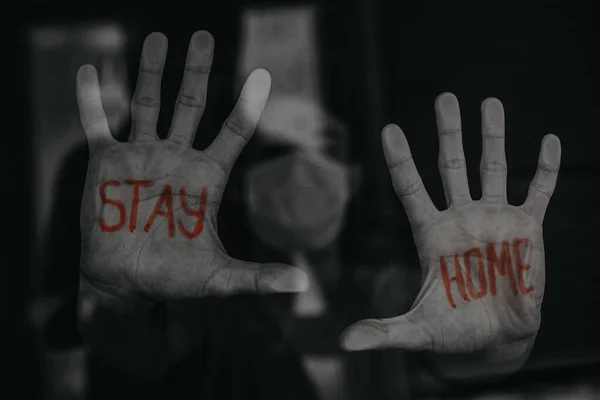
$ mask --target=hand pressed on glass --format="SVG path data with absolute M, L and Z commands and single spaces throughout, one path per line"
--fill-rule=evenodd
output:
M 132 103 L 132 129 L 128 143 L 117 142 L 110 134 L 101 102 L 96 70 L 91 66 L 82 66 L 77 77 L 77 91 L 81 117 L 90 147 L 90 157 L 81 213 L 82 251 L 81 267 L 82 279 L 98 291 L 129 300 L 157 301 L 195 298 L 210 295 L 227 295 L 243 292 L 260 292 L 303 291 L 306 286 L 306 278 L 298 268 L 281 265 L 262 265 L 236 260 L 227 255 L 218 237 L 216 224 L 218 209 L 230 171 L 237 157 L 253 133 L 269 93 L 270 77 L 266 70 L 255 70 L 245 83 L 238 102 L 214 142 L 203 152 L 191 148 L 198 122 L 203 114 L 214 44 L 208 32 L 196 32 L 190 42 L 183 80 L 167 140 L 159 140 L 156 131 L 160 102 L 160 84 L 167 51 L 167 41 L 164 35 L 155 33 L 148 36 L 143 48 L 136 91 Z
M 404 207 L 410 222 L 423 270 L 422 287 L 410 311 L 395 318 L 363 320 L 351 325 L 342 336 L 342 345 L 349 350 L 378 349 L 392 347 L 457 354 L 496 348 L 532 339 L 539 329 L 541 318 L 540 312 L 544 292 L 545 272 L 542 226 L 543 217 L 556 183 L 560 159 L 560 142 L 556 136 L 548 135 L 543 139 L 537 171 L 524 204 L 518 207 L 507 204 L 506 195 L 507 170 L 504 149 L 504 110 L 499 100 L 491 98 L 481 104 L 483 149 L 480 167 L 483 194 L 481 200 L 472 200 L 469 191 L 463 149 L 459 106 L 455 95 L 446 93 L 437 97 L 435 105 L 439 139 L 439 162 L 448 208 L 440 213 L 432 203 L 418 174 L 403 132 L 395 125 L 387 125 L 382 132 L 382 141 L 394 188 Z

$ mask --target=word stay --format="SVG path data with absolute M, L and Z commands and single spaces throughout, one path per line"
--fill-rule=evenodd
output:
M 179 199 L 181 207 L 187 216 L 197 218 L 192 230 L 188 230 L 181 219 L 178 219 L 177 224 L 180 233 L 186 237 L 191 239 L 199 236 L 203 229 L 203 225 L 206 212 L 206 204 L 207 192 L 206 187 L 202 188 L 200 205 L 199 209 L 195 209 L 189 206 L 187 200 L 187 192 L 184 186 L 179 191 Z M 158 216 L 166 218 L 168 223 L 168 234 L 172 239 L 175 234 L 175 217 L 173 211 L 173 197 L 171 185 L 165 184 L 157 201 L 148 219 L 143 227 L 144 231 L 149 232 Z M 120 216 L 119 222 L 113 225 L 108 225 L 103 218 L 98 219 L 100 228 L 103 232 L 117 232 L 124 228 L 127 223 L 127 214 L 125 204 L 121 201 L 107 198 L 106 192 L 106 188 L 110 186 L 115 187 L 121 186 L 121 182 L 114 180 L 109 180 L 100 185 L 99 190 L 99 194 L 102 204 L 114 206 L 118 209 Z M 136 230 L 138 222 L 138 214 L 140 199 L 140 190 L 143 188 L 150 188 L 155 184 L 150 180 L 125 180 L 124 183 L 132 187 L 133 195 L 128 226 L 130 233 Z

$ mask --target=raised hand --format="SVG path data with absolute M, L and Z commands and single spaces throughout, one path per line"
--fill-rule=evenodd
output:
M 394 188 L 402 203 L 409 219 L 420 258 L 423 274 L 422 287 L 409 313 L 394 318 L 359 321 L 347 329 L 342 338 L 342 345 L 349 350 L 377 349 L 394 347 L 416 350 L 430 350 L 438 353 L 463 354 L 479 350 L 494 357 L 501 353 L 516 357 L 523 353 L 535 336 L 540 326 L 540 312 L 544 293 L 545 269 L 542 223 L 547 206 L 556 184 L 561 152 L 560 142 L 556 136 L 548 135 L 543 138 L 537 171 L 524 204 L 518 207 L 507 204 L 506 193 L 507 168 L 504 147 L 505 124 L 503 105 L 495 98 L 486 99 L 481 105 L 483 151 L 481 161 L 482 199 L 473 201 L 469 192 L 462 142 L 461 122 L 458 101 L 454 95 L 446 93 L 438 97 L 435 104 L 439 141 L 439 167 L 449 208 L 440 212 L 431 201 L 414 164 L 405 136 L 399 127 L 390 124 L 383 129 L 382 138 L 385 157 L 391 173 Z
M 212 295 L 223 296 L 246 292 L 266 293 L 304 291 L 307 285 L 307 278 L 299 268 L 273 264 L 262 265 L 234 259 L 227 254 L 219 239 L 217 229 L 217 213 L 229 174 L 236 159 L 252 135 L 269 94 L 271 77 L 266 70 L 255 70 L 248 78 L 235 107 L 212 144 L 204 152 L 192 149 L 193 138 L 205 106 L 208 76 L 212 62 L 214 43 L 210 33 L 199 31 L 194 34 L 189 45 L 183 80 L 167 140 L 159 140 L 156 129 L 159 114 L 161 77 L 167 53 L 167 38 L 159 33 L 150 34 L 143 45 L 137 85 L 132 103 L 132 127 L 129 143 L 117 142 L 111 135 L 102 106 L 96 69 L 88 65 L 80 67 L 77 77 L 77 95 L 81 118 L 89 142 L 90 156 L 81 213 L 82 251 L 81 264 L 80 315 L 83 320 L 92 319 L 95 307 L 111 298 L 111 307 L 146 307 L 172 300 L 194 299 Z

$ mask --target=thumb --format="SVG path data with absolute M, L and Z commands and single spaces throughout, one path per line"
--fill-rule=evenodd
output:
M 346 351 L 353 351 L 392 348 L 401 348 L 409 350 L 427 350 L 431 349 L 431 338 L 425 332 L 421 324 L 415 323 L 408 320 L 405 315 L 384 319 L 367 319 L 359 321 L 348 327 L 341 333 L 340 344 Z
M 304 271 L 297 267 L 276 263 L 268 263 L 264 264 L 238 260 L 225 255 L 224 261 L 209 274 L 200 271 L 201 276 L 197 279 L 187 279 L 191 287 L 190 296 L 183 297 L 229 296 L 246 293 L 268 294 L 273 293 L 293 293 L 307 291 L 310 282 Z M 201 282 L 200 288 L 194 281 Z
M 203 267 L 199 268 L 192 263 L 181 262 L 177 268 L 173 268 L 173 261 L 165 262 L 160 268 L 156 268 L 155 273 L 139 274 L 138 279 L 147 292 L 156 295 L 161 299 L 180 300 L 200 298 L 210 296 L 217 296 L 222 297 L 245 293 L 257 293 L 261 294 L 276 293 L 302 292 L 308 289 L 309 281 L 305 273 L 299 268 L 287 265 L 275 263 L 262 264 L 243 261 L 232 258 L 225 254 L 218 253 L 210 264 L 210 268 Z
M 227 296 L 242 293 L 257 293 L 261 294 L 278 293 L 292 293 L 303 292 L 307 290 L 309 286 L 309 279 L 305 272 L 300 268 L 284 264 L 274 263 L 269 263 L 263 264 L 244 261 L 231 258 L 224 268 L 222 268 L 220 274 L 222 275 L 218 280 L 214 278 L 213 283 L 217 286 L 210 288 L 217 291 L 217 294 Z M 228 282 L 225 286 L 219 285 L 218 282 Z M 211 286 L 210 281 L 207 285 Z

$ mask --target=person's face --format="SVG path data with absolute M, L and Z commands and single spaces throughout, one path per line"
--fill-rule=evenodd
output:
M 327 246 L 336 239 L 343 224 L 347 204 L 357 186 L 359 169 L 348 165 L 339 158 L 331 155 L 336 151 L 300 150 L 295 148 L 280 146 L 265 146 L 262 150 L 260 159 L 248 172 L 246 179 L 246 200 L 253 229 L 265 243 L 280 250 L 314 250 Z

